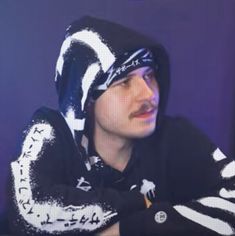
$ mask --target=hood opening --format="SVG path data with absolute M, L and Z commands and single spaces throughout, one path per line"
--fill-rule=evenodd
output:
M 95 86 L 102 83 L 104 79 L 104 75 L 117 60 L 123 55 L 128 52 L 142 48 L 147 48 L 152 52 L 155 63 L 158 68 L 157 73 L 157 80 L 160 90 L 160 99 L 158 116 L 157 121 L 157 127 L 161 122 L 161 116 L 164 114 L 167 102 L 170 84 L 169 62 L 169 58 L 165 48 L 148 37 L 124 26 L 109 21 L 88 16 L 86 16 L 71 24 L 66 31 L 66 36 L 62 45 L 56 68 L 56 86 L 59 98 L 59 108 L 70 128 L 78 148 L 83 149 L 84 154 L 87 147 L 82 146 L 82 137 L 87 134 L 86 127 L 87 109 L 87 105 L 92 96 Z

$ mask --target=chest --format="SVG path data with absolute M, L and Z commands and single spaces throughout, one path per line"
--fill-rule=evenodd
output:
M 157 201 L 157 200 L 166 201 L 170 199 L 170 194 L 168 182 L 167 178 L 166 165 L 164 161 L 155 159 L 157 158 L 149 156 L 146 160 L 144 157 L 140 157 L 138 160 L 134 160 L 130 166 L 123 172 L 119 172 L 107 166 L 101 165 L 100 168 L 95 168 L 93 167 L 89 170 L 79 161 L 71 166 L 69 167 L 68 176 L 68 180 L 69 184 L 83 191 L 92 191 L 99 188 L 111 188 L 115 189 L 119 191 L 138 191 L 147 196 L 152 200 Z

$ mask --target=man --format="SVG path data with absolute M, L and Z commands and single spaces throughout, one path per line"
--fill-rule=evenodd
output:
M 11 164 L 13 196 L 10 203 L 9 216 L 13 233 L 20 235 L 112 235 L 130 236 L 135 235 L 235 235 L 235 192 L 234 188 L 235 162 L 227 157 L 199 131 L 183 118 L 173 118 L 164 115 L 169 85 L 169 75 L 168 58 L 164 49 L 153 41 L 138 33 L 114 23 L 90 17 L 84 17 L 70 26 L 67 31 L 56 66 L 56 84 L 59 100 L 59 111 L 43 108 L 36 111 L 26 132 L 19 157 Z

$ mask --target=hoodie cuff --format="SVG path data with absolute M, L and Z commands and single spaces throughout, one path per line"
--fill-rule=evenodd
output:
M 146 205 L 144 197 L 141 193 L 134 191 L 129 191 L 131 192 L 123 193 L 123 196 L 122 196 L 124 200 L 122 204 L 121 212 L 119 212 L 121 218 L 126 216 L 130 216 L 132 214 L 143 210 L 146 209 Z
M 144 234 L 144 228 L 145 226 L 143 224 L 143 212 L 139 212 L 139 213 L 133 215 L 129 217 L 125 218 L 121 220 L 120 219 L 119 228 L 120 236 L 132 236 L 130 235 L 139 236 L 143 236 Z
M 168 203 L 160 203 L 158 204 L 154 204 L 149 208 L 136 213 L 128 217 L 120 219 L 119 232 L 120 230 L 120 236 L 129 236 L 133 235 L 137 236 L 152 235 L 173 235 L 171 229 L 179 230 L 180 226 L 176 226 L 183 221 L 178 219 L 178 215 L 172 208 Z M 183 225 L 182 223 L 178 225 Z

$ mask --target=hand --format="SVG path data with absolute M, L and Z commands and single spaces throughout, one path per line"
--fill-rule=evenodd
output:
M 97 234 L 95 235 L 98 236 L 120 236 L 119 227 L 119 222 L 116 223 L 108 228 Z
M 149 208 L 152 204 L 152 202 L 145 196 L 144 196 L 146 207 L 147 208 Z

